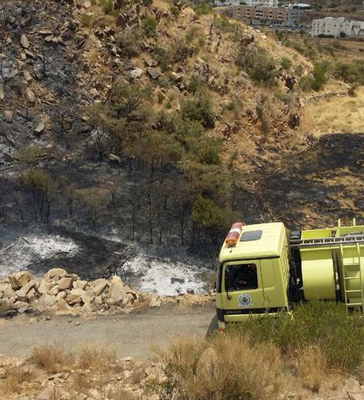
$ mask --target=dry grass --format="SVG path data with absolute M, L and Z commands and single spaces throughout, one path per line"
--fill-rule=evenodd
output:
M 185 395 L 187 400 L 226 400 L 234 399 L 249 400 L 269 398 L 275 398 L 280 393 L 284 392 L 288 381 L 284 371 L 285 367 L 280 355 L 279 349 L 270 343 L 252 345 L 250 339 L 236 336 L 217 336 L 210 340 L 190 338 L 182 338 L 174 341 L 166 351 L 159 352 L 167 367 L 166 375 L 171 377 L 166 388 L 175 386 L 180 393 Z
M 333 98 L 330 100 L 323 100 L 308 105 L 305 110 L 305 119 L 304 130 L 308 133 L 312 133 L 319 135 L 330 133 L 364 133 L 364 128 L 363 124 L 364 116 L 364 87 L 357 89 L 355 97 Z
M 88 374 L 82 371 L 77 371 L 72 374 L 72 388 L 75 390 L 79 392 L 84 392 L 85 390 L 90 388 L 90 384 Z
M 100 371 L 106 369 L 115 369 L 117 365 L 116 353 L 115 350 L 102 347 L 95 345 L 90 345 L 82 347 L 79 351 L 79 365 L 82 369 L 91 370 L 96 370 Z
M 73 354 L 65 349 L 62 345 L 58 344 L 54 344 L 52 345 L 46 345 L 35 347 L 32 353 L 30 360 L 39 367 L 45 370 L 50 373 L 55 373 L 66 370 L 70 369 L 74 365 L 75 359 Z
M 115 400 L 141 400 L 141 397 L 132 393 L 132 392 L 126 390 L 122 388 L 117 388 L 119 389 L 114 389 L 109 392 L 108 394 L 108 398 Z
M 322 384 L 327 378 L 329 374 L 327 358 L 320 348 L 317 346 L 309 346 L 298 352 L 295 358 L 295 366 L 297 370 L 298 376 L 302 386 L 314 392 L 319 392 Z
M 37 376 L 36 372 L 28 367 L 24 366 L 10 366 L 5 369 L 5 374 L 4 374 L 6 378 L 0 381 L 0 394 L 4 395 L 8 395 L 14 393 L 19 393 L 22 387 L 22 384 L 25 383 L 32 382 Z

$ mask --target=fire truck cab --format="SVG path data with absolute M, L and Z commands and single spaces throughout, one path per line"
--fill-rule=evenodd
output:
M 225 328 L 225 322 L 239 322 L 251 314 L 276 313 L 281 310 L 288 310 L 288 293 L 290 264 L 289 263 L 289 246 L 287 234 L 284 223 L 271 223 L 243 226 L 235 243 L 224 243 L 221 249 L 217 274 L 217 292 L 216 296 L 218 324 L 220 328 Z

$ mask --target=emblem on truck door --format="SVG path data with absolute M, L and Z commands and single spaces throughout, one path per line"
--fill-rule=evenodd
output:
M 246 294 L 240 294 L 238 298 L 238 306 L 243 307 L 249 307 L 247 306 L 251 305 L 251 297 Z

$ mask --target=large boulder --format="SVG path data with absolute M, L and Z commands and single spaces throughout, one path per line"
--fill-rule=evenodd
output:
M 22 288 L 17 291 L 16 292 L 16 297 L 24 299 L 21 301 L 25 301 L 27 300 L 27 296 L 30 290 L 38 287 L 39 283 L 36 280 L 32 279 L 32 280 L 25 284 Z
M 63 290 L 72 289 L 73 287 L 73 285 L 74 277 L 63 277 L 59 282 L 58 287 L 59 291 Z
M 2 293 L 2 297 L 5 299 L 13 298 L 15 295 L 14 291 L 10 285 L 5 283 L 0 285 L 0 293 Z
M 66 301 L 71 305 L 75 304 L 79 304 L 83 302 L 82 299 L 82 297 L 87 293 L 82 289 L 72 289 L 68 295 Z
M 127 291 L 123 284 L 123 283 L 120 277 L 116 276 L 114 276 L 111 281 L 110 283 L 109 294 L 109 298 L 115 303 L 113 304 L 118 304 L 122 303 L 122 302 L 127 295 Z
M 109 282 L 105 279 L 102 278 L 102 279 L 95 280 L 91 285 L 92 285 L 92 288 L 96 296 L 100 296 L 101 294 L 105 292 L 109 285 Z
M 86 291 L 82 296 L 82 301 L 84 304 L 88 304 L 93 303 L 95 299 L 95 295 L 94 292 L 89 290 L 90 291 Z
M 53 296 L 47 293 L 48 294 L 43 294 L 39 300 L 39 304 L 44 307 L 52 307 L 56 304 L 56 300 L 55 296 Z
M 54 268 L 50 270 L 49 270 L 47 274 L 46 273 L 45 278 L 49 280 L 53 280 L 57 281 L 67 275 L 67 271 L 62 268 Z
M 88 282 L 84 280 L 79 280 L 79 279 L 73 282 L 73 288 L 76 289 L 83 289 L 83 291 L 86 287 L 88 283 Z
M 32 275 L 27 271 L 23 271 L 9 276 L 9 280 L 12 288 L 14 290 L 18 290 L 20 289 L 27 283 L 31 280 L 32 280 Z
M 48 293 L 48 292 L 50 288 L 50 282 L 44 278 L 43 278 L 40 283 L 38 289 L 37 289 L 40 294 L 44 294 Z

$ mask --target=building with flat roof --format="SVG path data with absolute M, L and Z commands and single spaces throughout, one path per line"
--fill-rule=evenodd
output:
M 243 6 L 228 7 L 225 13 L 229 16 L 243 21 L 244 22 L 251 25 L 265 25 L 288 26 L 299 26 L 304 12 L 302 9 L 297 9 L 290 7 L 281 7 L 251 6 L 241 5 Z
M 277 7 L 278 5 L 278 0 L 215 0 L 214 3 L 215 6 L 240 6 L 244 5 L 251 6 L 258 6 Z
M 364 37 L 364 21 L 358 21 L 346 20 L 345 18 L 341 18 L 325 17 L 327 18 L 313 20 L 312 23 L 311 35 L 314 36 L 342 37 Z

